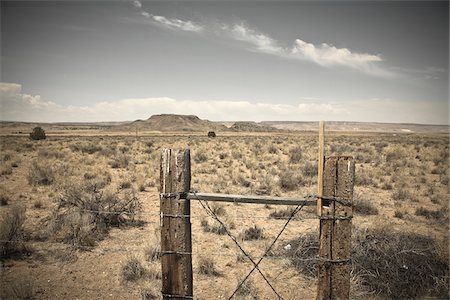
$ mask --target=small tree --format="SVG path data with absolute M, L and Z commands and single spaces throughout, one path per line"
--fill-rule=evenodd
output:
M 46 135 L 44 130 L 40 127 L 35 127 L 31 133 L 30 134 L 30 139 L 33 140 L 37 140 L 46 139 Z

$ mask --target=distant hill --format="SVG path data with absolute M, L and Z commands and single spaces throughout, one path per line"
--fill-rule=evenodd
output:
M 231 130 L 236 131 L 243 132 L 241 131 L 248 132 L 271 132 L 281 130 L 274 127 L 254 122 L 236 122 L 228 128 L 232 129 Z
M 42 128 L 47 131 L 56 131 L 60 132 L 81 130 L 82 131 L 100 131 L 115 125 L 123 124 L 125 122 L 68 122 L 50 123 L 28 122 L 2 121 L 0 121 L 0 134 L 27 134 L 31 132 L 33 128 L 38 126 Z
M 228 131 L 229 129 L 225 126 L 221 124 L 207 120 L 203 120 L 193 115 L 160 114 L 162 115 L 154 115 L 146 120 L 137 120 L 128 124 L 111 127 L 110 130 L 128 130 L 132 131 L 137 129 L 140 131 L 149 131 L 172 132 L 197 132 L 220 131 Z
M 137 131 L 150 133 L 155 132 L 206 132 L 210 131 L 221 132 L 265 132 L 288 131 L 292 132 L 299 131 L 318 131 L 318 122 L 288 121 L 273 121 L 251 122 L 246 121 L 226 122 L 215 122 L 201 119 L 194 115 L 161 114 L 152 116 L 146 120 L 140 120 L 124 122 L 72 122 L 50 123 L 24 122 L 0 121 L 0 135 L 12 134 L 27 135 L 36 126 L 40 126 L 49 133 L 58 134 L 75 134 L 79 133 L 92 134 L 114 134 L 114 132 L 122 134 L 133 134 Z M 433 125 L 389 123 L 333 121 L 326 121 L 326 131 L 349 132 L 368 132 L 391 133 L 429 133 L 448 134 L 450 129 L 449 125 Z
M 326 121 L 326 130 L 333 131 L 360 132 L 387 132 L 410 133 L 449 133 L 449 125 L 432 125 L 416 124 L 388 123 L 366 122 Z M 318 122 L 287 121 L 264 121 L 260 124 L 283 130 L 304 131 L 318 131 Z

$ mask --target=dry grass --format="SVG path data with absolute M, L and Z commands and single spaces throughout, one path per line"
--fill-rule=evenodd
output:
M 144 250 L 144 255 L 146 259 L 146 261 L 154 262 L 155 261 L 159 261 L 161 256 L 161 248 L 159 244 L 148 244 Z
M 214 260 L 210 257 L 201 256 L 198 261 L 197 270 L 198 268 L 198 273 L 203 275 L 210 276 L 220 276 L 221 274 L 217 269 L 215 265 Z
M 204 232 L 209 232 L 214 233 L 219 235 L 223 235 L 226 234 L 227 230 L 226 227 L 221 224 L 220 224 L 215 221 L 213 225 L 209 225 L 211 224 L 206 219 L 202 219 L 201 224 L 202 227 Z
M 34 280 L 28 276 L 26 276 L 14 282 L 8 286 L 4 286 L 0 291 L 0 297 L 1 299 L 30 300 L 37 299 L 36 294 L 36 290 Z
M 137 197 L 132 194 L 126 193 L 122 196 L 112 192 L 103 190 L 97 185 L 91 182 L 86 182 L 79 184 L 73 184 L 66 186 L 51 217 L 47 221 L 49 225 L 50 234 L 58 240 L 62 240 L 76 247 L 89 247 L 94 246 L 96 241 L 103 238 L 111 227 L 125 225 L 134 223 L 136 214 L 139 210 L 141 205 Z
M 371 200 L 372 199 L 367 199 L 367 196 L 359 194 L 357 194 L 354 198 L 354 209 L 356 214 L 363 215 L 378 215 L 379 211 L 377 207 L 375 206 Z
M 444 249 L 434 240 L 430 237 L 412 233 L 394 232 L 385 228 L 374 228 L 376 229 L 355 230 L 352 243 L 352 273 L 359 276 L 359 280 L 367 290 L 383 297 L 405 299 L 423 297 L 448 297 L 449 289 L 448 249 Z M 290 242 L 292 249 L 285 254 L 300 272 L 308 276 L 316 276 L 316 262 L 319 246 L 317 234 L 308 234 Z M 309 258 L 312 260 L 304 260 Z
M 142 278 L 147 275 L 148 272 L 138 258 L 134 256 L 130 256 L 132 257 L 128 257 L 122 267 L 122 276 L 124 281 L 136 281 Z
M 256 225 L 253 226 L 248 228 L 243 231 L 240 236 L 241 238 L 242 239 L 248 241 L 254 240 L 258 240 L 265 239 L 264 232 L 263 234 L 263 229 L 259 227 Z
M 244 297 L 252 299 L 259 299 L 258 295 L 258 291 L 253 280 L 250 278 L 249 278 L 244 282 L 242 283 L 236 293 L 237 296 Z M 242 280 L 240 280 L 238 284 L 239 285 L 240 284 Z M 236 288 L 238 287 L 237 285 Z
M 294 211 L 296 209 L 292 208 L 286 208 L 284 209 L 276 210 L 270 213 L 269 217 L 271 218 L 278 219 L 286 219 L 290 217 Z
M 25 208 L 17 205 L 13 205 L 7 210 L 2 212 L 0 224 L 0 259 L 4 259 L 14 255 L 21 254 L 27 251 L 25 244 L 24 237 L 24 230 L 23 226 L 26 218 L 25 213 Z
M 143 254 L 139 268 L 129 265 L 130 274 L 144 272 L 141 279 L 126 281 L 130 287 L 117 294 L 117 298 L 152 298 L 160 293 L 159 241 L 149 238 L 155 230 L 159 233 L 159 162 L 161 149 L 167 147 L 175 149 L 191 148 L 192 158 L 192 189 L 207 192 L 295 197 L 316 193 L 317 151 L 317 134 L 305 133 L 280 135 L 256 134 L 227 136 L 219 132 L 216 139 L 193 135 L 142 136 L 138 139 L 128 136 L 101 137 L 77 136 L 66 137 L 49 135 L 45 141 L 30 142 L 27 137 L 5 137 L 0 154 L 2 188 L 0 192 L 0 212 L 4 213 L 19 203 L 28 209 L 21 227 L 22 240 L 33 247 L 32 260 L 11 254 L 5 260 L 5 282 L 11 283 L 24 272 L 34 275 L 40 298 L 57 298 L 66 293 L 67 298 L 99 298 L 83 289 L 94 275 L 96 280 L 95 288 L 101 289 L 103 295 L 116 287 L 110 282 L 122 282 L 123 249 L 133 248 Z M 360 230 L 355 231 L 354 251 L 369 251 L 379 266 L 397 266 L 402 273 L 403 259 L 413 259 L 412 255 L 393 255 L 386 258 L 380 251 L 407 251 L 425 241 L 412 236 L 411 232 L 430 237 L 426 242 L 431 245 L 448 237 L 448 135 L 409 135 L 373 134 L 363 135 L 330 133 L 327 137 L 326 155 L 352 155 L 356 161 L 355 215 L 352 221 L 357 228 L 375 228 L 361 237 Z M 251 266 L 247 259 L 234 251 L 234 247 L 219 224 L 207 216 L 194 200 L 191 204 L 193 248 L 207 256 L 212 252 L 225 255 L 214 257 L 213 266 L 222 276 L 197 276 L 194 284 L 198 298 L 209 299 L 212 291 L 219 293 L 212 281 L 225 290 L 217 297 L 226 297 L 236 286 L 235 279 L 243 276 L 238 271 Z M 257 258 L 285 222 L 278 219 L 290 217 L 291 210 L 273 205 L 269 207 L 210 203 L 232 234 L 244 240 L 247 230 L 248 240 L 242 243 Z M 381 275 L 376 281 L 368 278 L 367 272 L 353 273 L 352 298 L 364 299 L 379 293 L 381 298 L 396 298 L 386 290 L 392 289 L 400 295 L 408 292 L 402 281 L 411 282 L 427 295 L 444 296 L 447 277 L 435 273 L 436 252 L 420 250 L 416 260 L 432 268 L 433 281 L 421 272 L 411 273 L 411 277 L 386 277 L 390 270 L 378 269 Z M 280 288 L 286 299 L 314 298 L 314 266 L 298 261 L 296 265 L 285 265 L 276 255 L 287 252 L 281 246 L 273 250 L 274 255 L 263 269 Z M 305 231 L 317 232 L 315 220 L 293 220 L 281 238 L 283 246 Z M 240 298 L 271 298 L 274 294 L 257 276 Z M 309 257 L 316 246 L 312 237 L 303 236 L 301 257 Z M 70 276 L 78 276 L 72 289 L 52 283 L 72 281 Z M 203 263 L 194 256 L 196 271 L 202 266 L 211 271 L 210 263 Z M 72 253 L 70 261 L 59 259 L 55 253 Z M 292 293 L 290 286 L 300 284 L 303 294 Z M 122 206 L 135 197 L 142 206 Z M 389 224 L 390 228 L 376 231 L 380 223 Z M 407 235 L 417 244 L 407 244 L 402 235 Z M 309 273 L 313 279 L 305 279 L 294 274 Z M 114 214 L 94 213 L 87 210 L 110 211 Z M 141 219 L 136 221 L 136 212 L 143 212 Z M 54 271 L 62 269 L 60 263 L 64 263 L 64 272 Z M 49 278 L 36 274 L 53 274 Z M 134 221 L 143 227 L 132 226 Z M 123 208 L 126 213 L 116 215 Z M 386 238 L 394 244 L 387 245 Z
M 10 201 L 10 197 L 8 191 L 2 186 L 0 186 L 0 206 L 7 206 Z

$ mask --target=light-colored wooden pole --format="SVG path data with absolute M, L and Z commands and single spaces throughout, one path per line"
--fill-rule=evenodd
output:
M 183 299 L 193 299 L 192 249 L 191 236 L 190 207 L 190 200 L 184 199 L 183 193 L 187 193 L 190 189 L 191 174 L 190 157 L 190 153 L 189 149 L 176 152 L 170 149 L 164 149 L 161 158 L 160 181 L 160 188 L 161 194 L 160 201 L 161 223 L 161 254 L 162 276 L 162 295 L 164 300 Z
M 317 212 L 318 216 L 322 216 L 322 201 L 321 197 L 323 196 L 323 180 L 324 158 L 324 144 L 325 126 L 324 121 L 320 121 L 319 124 L 319 133 L 318 166 L 318 190 L 317 192 L 319 197 L 317 201 Z

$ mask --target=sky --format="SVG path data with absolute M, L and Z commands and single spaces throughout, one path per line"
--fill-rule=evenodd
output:
M 1 46 L 0 121 L 63 122 L 128 121 L 148 118 L 152 115 L 164 113 L 191 114 L 214 121 L 351 121 L 438 124 L 449 124 L 449 1 L 436 1 L 244 1 L 142 1 L 138 0 L 60 1 L 5 1 L 1 0 Z

